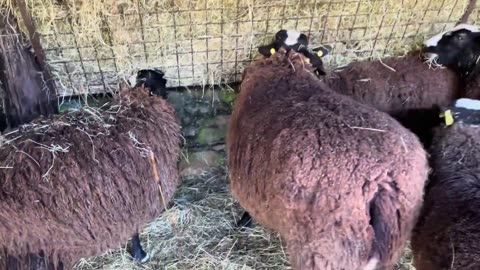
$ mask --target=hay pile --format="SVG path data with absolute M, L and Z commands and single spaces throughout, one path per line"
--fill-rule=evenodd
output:
M 222 169 L 221 171 L 207 172 L 197 177 L 185 179 L 183 183 L 170 203 L 168 214 L 165 214 L 146 228 L 140 236 L 145 249 L 151 252 L 151 260 L 142 266 L 134 265 L 125 249 L 110 252 L 102 256 L 80 261 L 77 265 L 76 270 L 106 269 L 267 269 L 286 269 L 288 263 L 279 239 L 275 234 L 257 226 L 251 230 L 241 231 L 234 228 L 235 218 L 239 218 L 241 214 L 240 209 L 232 200 L 227 183 L 228 179 L 225 173 Z
M 165 71 L 170 86 L 209 85 L 238 81 L 240 72 L 256 53 L 255 47 L 269 39 L 279 28 L 293 28 L 309 33 L 313 44 L 328 44 L 334 46 L 335 52 L 325 60 L 332 66 L 344 65 L 354 59 L 405 53 L 416 42 L 453 24 L 462 14 L 469 0 L 430 0 L 426 1 L 410 0 L 332 0 L 328 1 L 308 0 L 250 0 L 246 1 L 232 0 L 101 0 L 26 0 L 38 27 L 47 56 L 61 90 L 60 95 L 81 94 L 116 90 L 119 82 L 139 68 L 160 67 Z M 0 0 L 0 4 L 12 7 L 14 0 Z M 476 12 L 470 18 L 478 18 Z

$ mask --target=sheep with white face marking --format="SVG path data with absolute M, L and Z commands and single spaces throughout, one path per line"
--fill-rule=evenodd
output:
M 152 95 L 144 88 L 139 87 L 122 91 L 106 112 L 87 109 L 37 120 L 6 135 L 0 146 L 0 248 L 5 256 L 0 261 L 0 269 L 69 269 L 81 258 L 99 255 L 113 248 L 118 248 L 133 236 L 132 255 L 135 261 L 142 262 L 149 258 L 140 245 L 138 230 L 161 214 L 180 181 L 177 168 L 177 162 L 180 152 L 180 126 L 174 110 L 164 99 Z M 147 79 L 143 83 L 147 88 L 158 82 Z
M 315 48 L 308 48 L 308 39 L 306 35 L 293 30 L 286 30 L 282 29 L 276 33 L 273 42 L 269 44 L 258 47 L 259 53 L 265 57 L 269 57 L 281 48 L 285 49 L 286 51 L 293 50 L 301 53 L 305 56 L 307 61 L 314 67 L 314 70 L 317 75 L 326 75 L 325 71 L 323 67 L 322 57 L 328 54 L 331 48 L 327 46 L 319 46 Z
M 227 136 L 227 147 L 229 171 L 233 195 L 256 221 L 277 231 L 286 241 L 292 264 L 295 269 L 350 270 L 392 269 L 400 256 L 416 220 L 421 205 L 424 185 L 428 171 L 426 154 L 417 138 L 388 115 L 330 90 L 314 75 L 312 66 L 306 63 L 302 55 L 291 51 L 288 55 L 282 50 L 269 58 L 255 62 L 244 71 L 240 93 L 236 101 Z
M 451 29 L 437 35 L 428 40 L 424 43 L 425 47 L 425 56 L 428 62 L 436 66 L 447 67 L 455 71 L 462 79 L 462 84 L 465 89 L 464 98 L 480 99 L 480 65 L 478 65 L 480 57 L 480 28 L 473 25 L 461 24 Z
M 258 47 L 258 52 L 266 57 L 270 56 L 281 48 L 283 48 L 288 51 L 288 50 L 293 49 L 297 51 L 299 48 L 308 46 L 308 39 L 306 35 L 297 31 L 293 30 L 288 30 L 282 29 L 276 33 L 273 40 L 271 44 L 266 45 Z
M 449 126 L 435 127 L 432 145 L 429 150 L 431 163 L 433 171 L 425 193 L 424 204 L 418 223 L 412 235 L 412 249 L 414 257 L 414 265 L 417 270 L 480 270 L 480 163 L 480 100 L 460 99 L 445 113 L 445 119 Z

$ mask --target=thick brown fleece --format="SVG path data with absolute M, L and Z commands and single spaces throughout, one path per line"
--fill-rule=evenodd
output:
M 80 258 L 100 254 L 112 248 L 116 248 L 127 241 L 139 229 L 159 215 L 164 209 L 148 151 L 153 151 L 160 183 L 166 202 L 171 198 L 178 184 L 177 161 L 180 151 L 180 127 L 174 111 L 162 98 L 149 95 L 146 90 L 137 88 L 123 92 L 120 98 L 114 102 L 108 111 L 96 113 L 84 111 L 53 116 L 45 120 L 37 120 L 31 125 L 5 137 L 8 142 L 0 146 L 0 166 L 5 168 L 0 169 L 0 244 L 7 254 L 25 259 L 28 254 L 44 253 L 56 266 L 60 261 L 67 270 Z M 29 266 L 20 265 L 19 270 Z
M 302 56 L 291 51 L 287 57 L 281 52 L 267 59 L 255 62 L 244 71 L 240 94 L 236 102 L 227 137 L 228 160 L 232 192 L 246 210 L 260 223 L 279 232 L 287 243 L 292 263 L 295 269 L 347 270 L 364 268 L 370 261 L 378 259 L 379 269 L 391 269 L 401 254 L 415 222 L 422 201 L 423 189 L 428 171 L 426 154 L 417 138 L 388 115 L 332 91 L 313 74 L 311 66 L 306 64 Z
M 480 127 L 459 123 L 449 127 L 435 128 L 433 142 L 430 150 L 433 173 L 426 191 L 424 205 L 421 216 L 412 236 L 412 247 L 415 258 L 414 263 L 417 270 L 475 270 L 480 269 L 480 141 Z
M 448 68 L 431 68 L 422 60 L 420 51 L 414 51 L 403 57 L 392 57 L 381 60 L 352 62 L 345 67 L 331 72 L 323 79 L 327 85 L 337 92 L 351 97 L 360 102 L 392 115 L 406 127 L 413 131 L 428 146 L 432 136 L 431 129 L 439 124 L 437 108 L 451 104 L 454 100 L 464 95 L 460 76 Z

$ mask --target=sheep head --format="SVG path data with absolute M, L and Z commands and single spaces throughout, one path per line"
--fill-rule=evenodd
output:
M 306 35 L 302 33 L 296 31 L 290 30 L 279 30 L 276 34 L 273 42 L 267 45 L 262 46 L 258 47 L 258 52 L 265 57 L 269 57 L 273 55 L 277 52 L 282 48 L 288 52 L 291 50 L 298 52 L 304 55 L 309 63 L 315 68 L 315 73 L 320 76 L 326 75 L 326 73 L 323 64 L 322 58 L 330 52 L 332 48 L 328 46 L 319 46 L 312 49 L 308 47 L 308 39 Z
M 439 34 L 431 38 L 424 42 L 424 56 L 427 62 L 436 65 L 449 67 L 456 71 L 462 75 L 467 75 L 474 69 L 480 57 L 480 29 L 476 26 L 465 24 L 461 24 L 448 31 Z

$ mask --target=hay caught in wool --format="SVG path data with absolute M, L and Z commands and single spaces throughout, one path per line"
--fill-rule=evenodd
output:
M 162 98 L 150 95 L 145 88 L 124 89 L 106 110 L 96 110 L 88 107 L 75 112 L 50 116 L 47 120 L 40 118 L 5 135 L 5 139 L 0 148 L 0 167 L 9 168 L 0 170 L 0 176 L 2 189 L 0 195 L 0 241 L 5 254 L 17 258 L 20 265 L 26 267 L 29 262 L 25 257 L 29 252 L 36 253 L 42 250 L 54 264 L 61 261 L 66 269 L 70 269 L 80 258 L 97 255 L 126 241 L 140 228 L 160 215 L 179 184 L 177 163 L 180 153 L 180 126 L 171 106 Z M 152 179 L 157 172 L 162 179 Z
M 170 86 L 209 85 L 238 81 L 244 66 L 257 54 L 255 48 L 272 38 L 273 34 L 281 28 L 296 29 L 310 34 L 312 45 L 327 44 L 334 47 L 334 52 L 324 60 L 332 67 L 343 65 L 355 59 L 402 54 L 411 49 L 417 42 L 454 24 L 462 14 L 469 0 L 431 0 L 427 1 L 409 0 L 332 0 L 328 1 L 306 0 L 301 1 L 291 0 L 196 0 L 192 1 L 180 0 L 102 0 L 26 0 L 36 22 L 49 63 L 52 68 L 62 95 L 81 94 L 117 90 L 118 84 L 139 68 L 160 68 L 164 70 Z M 13 0 L 0 0 L 1 5 L 13 7 Z M 478 18 L 476 10 L 470 18 Z

